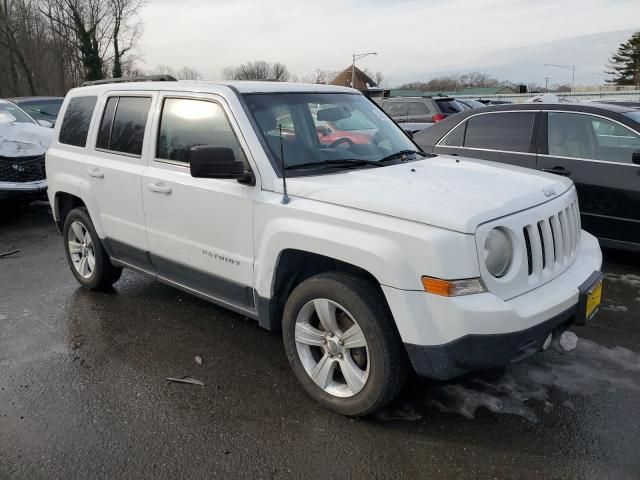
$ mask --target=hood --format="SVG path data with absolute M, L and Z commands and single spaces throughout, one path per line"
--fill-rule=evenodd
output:
M 553 199 L 571 188 L 572 182 L 567 178 L 518 167 L 480 160 L 440 155 L 419 161 L 377 168 L 369 168 L 334 174 L 305 177 L 291 177 L 287 179 L 288 191 L 290 195 L 382 214 L 465 233 L 474 233 L 478 225 L 494 219 L 527 209 Z
M 49 146 L 53 129 L 48 128 L 33 124 L 21 123 L 11 122 L 13 123 L 0 123 L 0 157 L 19 157 L 36 156 L 44 154 Z

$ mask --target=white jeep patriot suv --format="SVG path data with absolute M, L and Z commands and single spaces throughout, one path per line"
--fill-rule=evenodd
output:
M 304 390 L 322 405 L 345 415 L 365 415 L 381 407 L 398 393 L 411 366 L 420 375 L 446 380 L 473 369 L 503 365 L 547 347 L 553 338 L 573 323 L 584 323 L 595 314 L 601 299 L 601 253 L 596 238 L 581 230 L 575 187 L 567 178 L 484 161 L 422 153 L 409 137 L 374 103 L 353 89 L 332 86 L 252 82 L 169 82 L 105 83 L 71 90 L 65 99 L 46 160 L 48 193 L 73 275 L 89 290 L 110 287 L 128 267 L 257 320 L 266 329 L 282 332 L 287 357 Z

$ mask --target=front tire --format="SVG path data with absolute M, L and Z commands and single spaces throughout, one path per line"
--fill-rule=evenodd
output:
M 283 336 L 286 353 L 294 373 L 308 394 L 320 404 L 337 413 L 350 416 L 362 416 L 375 412 L 394 398 L 400 390 L 405 380 L 408 368 L 404 349 L 387 306 L 378 291 L 361 279 L 343 273 L 331 272 L 317 275 L 306 280 L 296 287 L 288 299 L 283 316 Z
M 91 290 L 97 290 L 109 288 L 121 277 L 122 269 L 112 265 L 109 257 L 103 247 L 86 208 L 81 207 L 71 210 L 64 221 L 63 231 L 66 257 L 71 270 L 78 282 L 85 287 Z

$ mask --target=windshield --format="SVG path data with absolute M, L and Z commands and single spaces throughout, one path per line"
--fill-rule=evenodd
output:
M 375 162 L 387 162 L 390 156 L 404 152 L 410 153 L 418 149 L 400 128 L 363 95 L 323 93 L 277 93 L 273 94 L 247 94 L 243 96 L 258 127 L 258 133 L 264 140 L 280 170 L 282 150 L 284 157 L 284 164 L 287 169 L 302 169 L 304 165 L 331 164 L 331 168 L 339 168 L 343 162 L 345 168 L 373 166 Z
M 631 112 L 627 112 L 623 113 L 623 115 L 635 121 L 636 122 L 640 123 L 640 111 L 635 111 Z
M 56 99 L 54 100 L 30 101 L 25 103 L 21 103 L 20 107 L 33 118 L 36 120 L 45 120 L 54 124 L 57 118 L 57 116 L 62 104 L 62 99 Z
M 0 103 L 0 115 L 2 113 L 11 115 L 15 120 L 16 123 L 29 123 L 33 125 L 34 121 L 18 107 L 10 103 Z

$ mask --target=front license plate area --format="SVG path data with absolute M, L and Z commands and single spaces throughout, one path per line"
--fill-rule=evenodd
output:
M 602 300 L 603 282 L 603 276 L 601 272 L 594 272 L 584 284 L 579 287 L 579 300 L 575 323 L 578 325 L 584 325 L 594 317 L 597 313 Z

